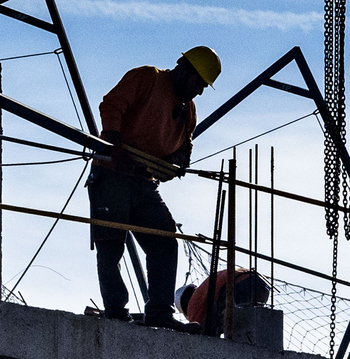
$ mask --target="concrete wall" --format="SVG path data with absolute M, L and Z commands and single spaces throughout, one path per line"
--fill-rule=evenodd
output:
M 323 357 L 313 355 L 283 351 L 272 351 L 262 347 L 225 340 L 197 335 L 190 335 L 169 330 L 141 327 L 131 323 L 126 323 L 115 320 L 78 315 L 71 313 L 22 306 L 15 304 L 1 302 L 0 307 L 0 358 L 33 359 L 125 359 L 141 358 L 146 359 L 188 359 L 210 359 L 215 358 L 226 359 L 314 359 Z

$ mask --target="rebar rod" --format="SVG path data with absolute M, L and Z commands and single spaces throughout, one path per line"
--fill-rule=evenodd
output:
M 273 260 L 274 256 L 274 195 L 275 194 L 271 193 L 271 257 Z M 271 308 L 275 307 L 274 306 L 274 264 L 272 260 L 271 262 Z M 275 148 L 271 147 L 271 165 L 270 169 L 271 173 L 271 188 L 273 191 L 274 187 L 274 149 Z
M 227 271 L 226 294 L 226 305 L 224 329 L 224 334 L 226 339 L 232 339 L 233 335 L 234 308 L 235 306 L 234 301 L 235 263 L 236 232 L 236 187 L 235 183 L 236 171 L 236 160 L 234 155 L 234 159 L 229 161 L 229 182 L 228 227 L 227 256 Z
M 225 203 L 225 194 L 226 192 L 222 190 L 224 175 L 223 169 L 224 161 L 222 161 L 217 197 L 216 213 L 215 218 L 213 239 L 212 252 L 210 271 L 208 290 L 207 297 L 206 319 L 204 331 L 204 334 L 210 336 L 214 335 L 212 328 L 213 316 L 213 312 L 215 297 L 216 286 L 220 244 L 222 228 L 223 215 L 223 211 Z

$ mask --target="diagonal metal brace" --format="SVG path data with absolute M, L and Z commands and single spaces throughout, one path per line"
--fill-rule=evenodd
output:
M 200 123 L 197 126 L 193 135 L 193 140 L 201 134 L 261 86 L 264 85 L 305 97 L 313 100 L 320 112 L 326 128 L 329 132 L 333 142 L 349 176 L 350 176 L 350 157 L 346 148 L 340 137 L 339 131 L 335 130 L 335 125 L 336 121 L 330 114 L 320 91 L 300 48 L 295 46 L 287 53 L 268 68 L 221 106 Z M 308 88 L 304 89 L 291 85 L 283 83 L 270 79 L 286 66 L 293 61 L 294 59 Z
M 301 50 L 299 47 L 295 47 L 287 53 L 247 85 L 231 98 L 200 123 L 197 127 L 193 135 L 193 139 L 197 137 L 203 132 L 231 110 L 237 105 L 250 95 L 262 85 L 265 81 L 273 76 L 294 59 L 295 59 L 296 53 Z
M 0 13 L 26 23 L 37 27 L 57 35 L 59 41 L 75 88 L 87 125 L 90 133 L 95 136 L 98 136 L 98 129 L 95 122 L 82 82 L 70 45 L 62 22 L 56 5 L 54 0 L 45 0 L 52 20 L 52 24 L 4 6 L 0 5 Z M 5 1 L 0 0 L 0 4 Z
M 56 33 L 56 28 L 54 25 L 47 22 L 31 16 L 5 6 L 0 5 L 0 13 L 7 16 L 26 23 L 37 27 L 50 32 L 52 33 Z M 0 4 L 4 2 L 6 1 L 0 1 Z
M 94 151 L 101 155 L 107 156 L 111 154 L 113 147 L 113 145 L 99 138 L 84 132 L 74 127 L 59 121 L 56 119 L 29 107 L 7 96 L 0 94 L 0 108 L 1 108 L 13 114 L 23 118 L 31 122 L 59 135 Z

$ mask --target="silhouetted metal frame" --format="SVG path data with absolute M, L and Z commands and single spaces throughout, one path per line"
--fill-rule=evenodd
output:
M 86 95 L 76 64 L 73 54 L 66 35 L 65 31 L 54 0 L 45 0 L 52 20 L 52 24 L 28 15 L 2 5 L 0 5 L 0 13 L 52 33 L 57 35 L 59 41 L 72 79 L 80 104 L 82 110 L 90 133 L 95 136 L 98 136 L 98 130 Z
M 93 150 L 102 155 L 108 155 L 112 152 L 113 145 L 99 138 L 89 134 L 69 125 L 59 121 L 56 119 L 31 108 L 0 93 L 0 108 L 25 119 L 48 130 L 49 130 L 85 147 Z
M 0 13 L 50 32 L 57 35 L 81 106 L 87 125 L 92 136 L 88 135 L 81 131 L 56 120 L 44 114 L 34 110 L 3 95 L 0 95 L 0 107 L 10 112 L 26 119 L 75 142 L 92 149 L 101 154 L 110 154 L 112 145 L 97 138 L 98 132 L 76 64 L 60 17 L 54 0 L 45 0 L 53 23 L 49 23 L 12 9 L 0 5 Z M 329 124 L 333 121 L 328 112 L 325 103 L 309 68 L 299 47 L 295 47 L 271 66 L 198 125 L 194 133 L 193 138 L 197 137 L 262 85 L 265 85 L 305 97 L 313 99 L 323 119 L 327 129 L 332 128 Z M 273 76 L 293 60 L 295 60 L 309 89 L 307 90 L 270 79 Z M 339 133 L 332 132 L 331 136 L 348 174 L 350 175 L 350 166 L 349 155 L 344 145 L 340 139 Z M 7 1 L 0 0 L 0 4 Z
M 112 151 L 113 145 L 98 138 L 98 130 L 83 86 L 74 57 L 57 8 L 54 0 L 45 0 L 51 17 L 52 23 L 47 22 L 28 15 L 13 9 L 0 5 L 0 13 L 57 35 L 77 95 L 90 133 L 88 134 L 29 107 L 15 100 L 0 94 L 0 107 L 9 112 L 25 119 L 70 140 L 94 151 L 101 155 L 110 155 Z M 130 237 L 128 241 L 128 249 L 145 302 L 147 298 L 147 286 L 146 281 L 133 239 Z M 0 0 L 0 4 L 4 3 L 4 0 Z
M 348 152 L 345 146 L 341 141 L 339 132 L 332 130 L 332 124 L 336 121 L 331 116 L 328 111 L 324 100 L 314 78 L 308 65 L 299 47 L 295 47 L 287 53 L 267 69 L 216 110 L 200 123 L 197 126 L 193 135 L 194 139 L 201 134 L 261 86 L 264 85 L 311 99 L 314 101 L 324 122 L 326 128 L 329 132 L 347 172 L 350 176 L 350 160 Z M 273 80 L 272 77 L 281 70 L 293 60 L 295 60 L 306 84 L 308 89 L 305 89 L 292 85 Z

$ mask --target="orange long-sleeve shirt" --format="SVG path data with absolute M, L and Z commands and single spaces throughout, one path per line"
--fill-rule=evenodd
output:
M 207 308 L 207 297 L 209 285 L 209 278 L 207 278 L 194 292 L 188 304 L 187 311 L 187 319 L 191 322 L 197 322 L 204 326 Z M 223 270 L 218 272 L 217 271 L 217 275 L 214 301 L 217 301 L 220 289 L 226 284 L 227 278 L 227 270 Z M 236 276 L 235 284 L 237 284 L 245 279 L 249 278 L 249 270 L 242 268 L 236 268 L 235 274 Z
M 133 69 L 126 73 L 119 83 L 105 96 L 99 108 L 102 122 L 103 130 L 112 130 L 120 132 L 122 142 L 142 151 L 162 159 L 175 152 L 186 142 L 186 138 L 191 139 L 196 123 L 196 112 L 194 102 L 189 102 L 186 107 L 186 114 L 180 118 L 174 118 L 173 113 L 180 103 L 173 89 L 168 70 L 161 70 L 149 65 Z

